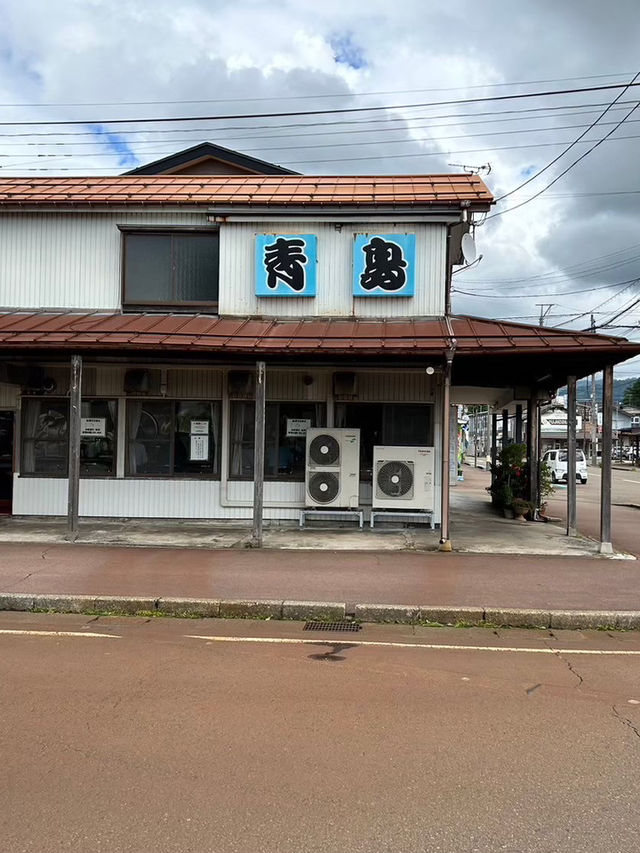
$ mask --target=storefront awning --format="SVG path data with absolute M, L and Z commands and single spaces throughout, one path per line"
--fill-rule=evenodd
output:
M 458 384 L 520 384 L 564 382 L 567 375 L 582 375 L 640 354 L 640 343 L 606 335 L 517 324 L 465 316 L 450 317 L 451 332 L 444 318 L 427 319 L 381 320 L 318 318 L 299 320 L 224 318 L 209 315 L 161 314 L 11 312 L 0 314 L 0 348 L 6 353 L 45 351 L 112 352 L 130 355 L 139 352 L 182 355 L 206 354 L 219 357 L 254 356 L 262 358 L 294 356 L 323 360 L 348 357 L 354 367 L 357 359 L 428 361 L 443 358 L 455 342 L 454 381 Z

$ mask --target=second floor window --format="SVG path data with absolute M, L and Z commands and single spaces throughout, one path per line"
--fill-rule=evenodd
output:
M 130 308 L 169 308 L 177 310 L 193 307 L 216 307 L 218 300 L 218 277 L 219 235 L 217 231 L 197 232 L 171 231 L 124 231 L 123 306 Z

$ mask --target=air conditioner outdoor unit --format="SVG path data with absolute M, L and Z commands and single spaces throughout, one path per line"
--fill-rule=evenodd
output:
M 373 469 L 374 477 L 372 503 L 372 509 L 395 509 L 405 511 L 434 511 L 434 447 L 426 447 L 374 446 Z
M 359 503 L 360 435 L 359 429 L 330 428 L 309 428 L 306 433 L 306 450 L 305 483 L 306 506 L 328 509 L 350 509 L 357 508 Z

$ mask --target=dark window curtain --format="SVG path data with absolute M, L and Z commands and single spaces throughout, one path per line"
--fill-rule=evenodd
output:
M 22 398 L 22 439 L 21 472 L 25 474 L 38 474 L 61 477 L 68 476 L 68 436 L 69 404 L 67 399 L 39 398 Z

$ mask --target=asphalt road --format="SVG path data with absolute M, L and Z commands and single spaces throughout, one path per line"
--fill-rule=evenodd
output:
M 612 469 L 612 536 L 614 548 L 640 556 L 640 471 Z M 595 539 L 599 538 L 600 524 L 600 499 L 601 477 L 599 468 L 588 467 L 588 481 L 586 485 L 577 484 L 577 525 L 580 532 Z M 555 485 L 555 493 L 548 501 L 549 512 L 566 520 L 566 486 Z
M 4 853 L 28 851 L 198 853 L 349 853 L 390 851 L 459 853 L 636 851 L 640 837 L 640 636 L 632 633 L 505 631 L 368 626 L 356 634 L 312 634 L 295 623 L 120 619 L 0 613 L 0 746 L 3 784 L 0 788 L 0 847 Z

